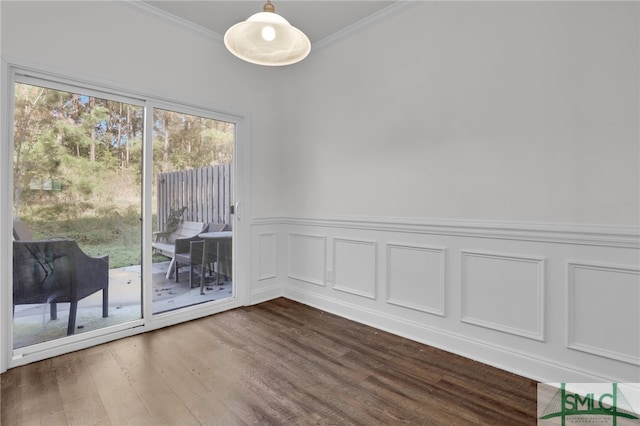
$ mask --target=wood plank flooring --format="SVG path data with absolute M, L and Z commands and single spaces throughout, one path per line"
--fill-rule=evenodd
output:
M 278 299 L 255 306 L 238 309 L 9 370 L 1 376 L 1 425 L 11 425 L 375 425 L 532 425 L 536 423 L 536 382 L 329 314 L 286 299 Z

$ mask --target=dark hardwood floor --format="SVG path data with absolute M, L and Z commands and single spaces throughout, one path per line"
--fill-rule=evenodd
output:
M 279 299 L 254 306 L 234 310 L 9 370 L 1 376 L 1 424 L 6 425 L 196 425 L 532 425 L 536 424 L 536 382 L 329 314 L 286 299 Z

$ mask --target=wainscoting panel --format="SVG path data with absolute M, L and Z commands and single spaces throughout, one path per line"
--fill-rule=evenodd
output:
M 284 245 L 284 237 L 279 230 L 277 222 L 268 222 L 259 226 L 252 224 L 250 249 L 251 257 L 251 280 L 245 304 L 249 305 L 259 303 L 282 296 L 284 275 L 287 270 L 287 263 L 286 254 L 282 249 Z
M 445 248 L 438 248 L 394 243 L 387 245 L 387 278 L 387 302 L 393 304 L 445 317 Z
M 321 286 L 325 286 L 326 257 L 326 237 L 322 235 L 315 235 L 292 233 L 288 233 L 288 277 L 301 281 Z
M 632 227 L 389 218 L 349 217 L 268 217 L 253 221 L 255 235 L 276 232 L 279 238 L 277 279 L 257 280 L 270 275 L 272 259 L 254 258 L 254 287 L 262 292 L 253 298 L 259 300 L 280 295 L 341 316 L 543 382 L 639 382 L 640 328 L 640 228 Z M 254 240 L 262 247 L 255 252 L 271 249 L 273 237 L 265 235 Z
M 366 241 L 342 238 L 333 238 L 334 289 L 354 294 L 372 299 L 376 299 L 377 276 L 377 244 L 373 241 Z
M 574 349 L 634 364 L 640 366 L 640 334 L 637 329 L 640 322 L 640 269 L 627 266 L 612 266 L 570 261 L 568 267 L 568 347 Z
M 462 251 L 462 308 L 462 321 L 468 323 L 543 341 L 543 326 L 544 262 L 543 258 L 481 252 Z
M 259 266 L 258 275 L 258 281 L 275 278 L 277 277 L 277 233 L 264 233 L 258 235 L 259 257 L 258 262 Z

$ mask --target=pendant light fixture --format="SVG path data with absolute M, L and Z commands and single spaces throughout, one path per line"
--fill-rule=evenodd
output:
M 245 21 L 236 24 L 227 30 L 224 36 L 224 44 L 231 53 L 241 59 L 254 64 L 270 66 L 278 66 L 289 65 L 303 60 L 310 52 L 311 44 L 307 36 L 300 30 L 290 25 L 288 21 L 281 16 L 275 13 L 275 6 L 268 0 L 262 11 L 251 16 Z

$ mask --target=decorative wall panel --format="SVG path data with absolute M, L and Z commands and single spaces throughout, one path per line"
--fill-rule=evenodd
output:
M 543 341 L 543 327 L 544 309 L 543 305 L 544 281 L 544 262 L 543 258 L 516 255 L 482 252 L 462 251 L 462 304 L 461 309 L 463 322 L 474 324 L 505 332 Z
M 258 242 L 259 254 L 258 252 L 259 261 L 258 280 L 263 280 L 275 278 L 277 277 L 277 233 L 265 233 L 258 236 Z
M 569 261 L 568 266 L 568 347 L 574 349 L 634 364 L 640 365 L 640 270 L 630 267 L 601 265 Z
M 298 280 L 322 286 L 325 285 L 326 255 L 326 236 L 290 233 L 288 233 L 288 277 Z
M 393 304 L 443 316 L 445 315 L 445 249 L 401 244 L 387 244 L 387 302 Z
M 334 271 L 334 289 L 374 299 L 376 298 L 377 274 L 377 244 L 373 241 L 367 241 L 339 238 L 333 239 Z

